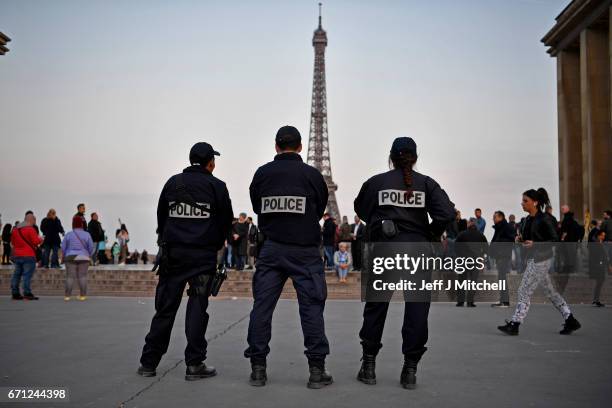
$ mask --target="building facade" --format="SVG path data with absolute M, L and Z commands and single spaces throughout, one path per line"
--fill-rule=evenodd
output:
M 585 220 L 601 217 L 604 210 L 612 208 L 612 110 L 611 69 L 612 47 L 611 24 L 612 0 L 573 0 L 556 19 L 556 23 L 542 39 L 552 57 L 556 57 L 557 69 L 558 137 L 560 204 L 568 204 L 578 217 L 582 214 Z

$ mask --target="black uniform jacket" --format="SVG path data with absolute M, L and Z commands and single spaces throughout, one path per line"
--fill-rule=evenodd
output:
M 303 162 L 300 155 L 296 153 L 282 153 L 275 156 L 274 160 L 262 166 L 256 171 L 250 186 L 250 196 L 254 212 L 258 215 L 259 228 L 266 238 L 277 242 L 305 246 L 319 246 L 321 242 L 321 230 L 319 222 L 325 211 L 328 198 L 328 190 L 327 185 L 321 173 L 313 167 Z
M 222 248 L 225 240 L 231 229 L 233 217 L 232 205 L 226 185 L 200 166 L 192 166 L 185 168 L 182 174 L 184 186 L 187 191 L 199 205 L 206 209 L 200 209 L 178 200 L 178 193 L 176 189 L 176 175 L 171 177 L 164 186 L 160 196 L 157 210 L 158 232 L 162 241 L 166 243 L 169 248 L 189 248 L 211 252 L 215 252 Z
M 402 170 L 394 169 L 387 172 L 376 175 L 372 177 L 364 183 L 354 203 L 354 209 L 358 216 L 367 223 L 369 228 L 376 228 L 376 224 L 383 220 L 392 220 L 400 226 L 400 231 L 411 235 L 421 236 L 426 240 L 440 236 L 446 227 L 455 217 L 454 205 L 446 193 L 434 179 L 413 170 L 412 175 L 412 196 L 407 193 Z M 432 221 L 430 225 L 428 215 Z

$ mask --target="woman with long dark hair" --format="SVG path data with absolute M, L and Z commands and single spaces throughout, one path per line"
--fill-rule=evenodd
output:
M 411 243 L 413 247 L 431 241 L 440 242 L 442 234 L 447 226 L 455 217 L 454 205 L 440 186 L 431 178 L 412 170 L 418 158 L 416 144 L 411 138 L 403 137 L 394 140 L 390 153 L 390 159 L 393 169 L 387 172 L 376 175 L 364 183 L 354 203 L 356 214 L 367 223 L 369 242 Z M 404 388 L 411 389 L 416 386 L 416 376 L 417 364 L 427 349 L 429 301 L 418 300 L 405 303 L 402 331 L 402 352 L 404 356 L 404 363 L 399 382 Z M 375 366 L 375 359 L 382 346 L 381 339 L 389 305 L 389 301 L 366 301 L 363 314 L 363 324 L 359 334 L 363 350 L 362 365 L 357 377 L 359 381 L 370 385 L 376 383 Z
M 517 240 L 521 242 L 525 253 L 526 265 L 518 292 L 518 302 L 514 313 L 510 321 L 506 321 L 506 325 L 498 326 L 499 330 L 510 335 L 519 335 L 519 326 L 525 318 L 529 310 L 531 297 L 537 286 L 542 285 L 546 296 L 563 316 L 564 320 L 564 326 L 560 333 L 565 335 L 579 329 L 581 325 L 573 316 L 567 303 L 554 287 L 549 275 L 549 271 L 553 256 L 553 242 L 558 241 L 556 227 L 544 213 L 544 208 L 550 204 L 548 194 L 544 188 L 526 190 L 523 194 L 522 203 L 523 210 L 528 213 Z

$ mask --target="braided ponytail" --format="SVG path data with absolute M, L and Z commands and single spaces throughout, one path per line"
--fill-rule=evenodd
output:
M 403 174 L 404 181 L 408 195 L 408 197 L 412 197 L 413 194 L 412 189 L 412 177 L 413 167 L 417 160 L 417 156 L 410 152 L 403 151 L 396 155 L 392 155 L 390 158 L 394 168 L 402 170 Z

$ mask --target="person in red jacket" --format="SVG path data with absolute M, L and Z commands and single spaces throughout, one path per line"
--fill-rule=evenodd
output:
M 32 212 L 28 212 L 23 222 L 13 229 L 11 236 L 11 244 L 13 248 L 12 252 L 15 269 L 11 282 L 12 300 L 36 300 L 39 298 L 34 296 L 31 290 L 30 283 L 36 267 L 36 249 L 42 242 L 35 228 L 36 219 Z M 23 283 L 24 295 L 20 295 L 20 284 L 23 275 Z

